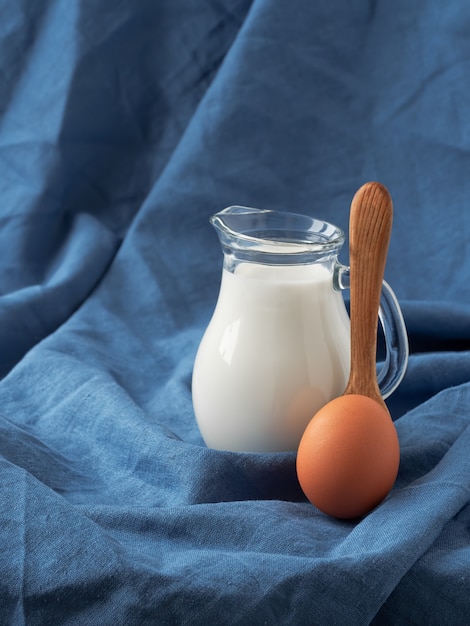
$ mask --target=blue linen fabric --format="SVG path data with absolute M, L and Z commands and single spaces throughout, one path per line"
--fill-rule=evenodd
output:
M 464 1 L 363 0 L 359 2 L 247 0 L 93 0 L 0 1 L 0 623 L 9 625 L 258 624 L 396 624 L 458 625 L 470 622 L 470 91 L 470 5 Z M 255 454 L 214 451 L 205 447 L 196 425 L 191 402 L 191 375 L 195 352 L 216 301 L 222 262 L 220 248 L 207 218 L 230 203 L 299 212 L 328 220 L 347 230 L 350 201 L 359 185 L 377 179 L 391 190 L 396 212 L 386 275 L 400 300 L 409 332 L 411 353 L 406 378 L 389 402 L 401 443 L 401 465 L 396 485 L 385 502 L 360 521 L 328 519 L 305 500 L 295 477 L 295 453 Z

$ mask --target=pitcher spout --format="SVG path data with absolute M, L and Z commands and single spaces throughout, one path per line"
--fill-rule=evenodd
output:
M 224 236 L 231 238 L 248 234 L 252 231 L 256 231 L 259 226 L 260 219 L 260 215 L 273 212 L 254 208 L 241 206 L 230 206 L 212 216 L 210 220 L 211 225 L 215 228 L 220 238 Z

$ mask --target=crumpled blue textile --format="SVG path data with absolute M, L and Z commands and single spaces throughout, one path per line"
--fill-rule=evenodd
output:
M 94 0 L 0 1 L 0 624 L 114 625 L 167 624 L 461 625 L 470 623 L 470 210 L 470 5 L 463 0 L 449 2 L 365 0 L 361 2 L 246 0 Z M 396 486 L 383 504 L 359 521 L 328 519 L 305 500 L 295 477 L 295 454 L 245 454 L 210 450 L 204 445 L 195 422 L 191 399 L 191 374 L 195 353 L 216 301 L 222 264 L 220 247 L 207 219 L 231 203 L 293 211 L 326 219 L 347 230 L 350 201 L 359 185 L 377 179 L 390 188 L 396 212 L 386 274 L 400 301 L 409 333 L 411 354 L 407 374 L 389 404 L 399 434 L 402 457 Z

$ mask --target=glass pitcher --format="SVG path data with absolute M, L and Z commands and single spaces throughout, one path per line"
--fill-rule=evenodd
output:
M 220 291 L 215 310 L 197 351 L 192 378 L 192 399 L 197 423 L 206 445 L 217 449 L 252 452 L 292 451 L 297 449 L 301 436 L 312 417 L 324 404 L 343 393 L 349 376 L 350 347 L 349 320 L 341 291 L 349 286 L 349 268 L 337 262 L 345 234 L 336 226 L 310 217 L 291 213 L 232 206 L 214 215 L 210 221 L 215 228 L 222 246 L 224 258 Z M 408 340 L 402 314 L 396 296 L 384 280 L 379 316 L 385 336 L 386 358 L 377 377 L 382 395 L 385 399 L 397 388 L 405 372 L 408 359 Z

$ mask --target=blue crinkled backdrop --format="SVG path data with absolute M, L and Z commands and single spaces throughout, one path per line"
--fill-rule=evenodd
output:
M 185 624 L 469 624 L 470 611 L 470 6 L 465 1 L 397 1 L 151 0 L 108 2 L 101 0 L 0 0 L 0 624 L 82 625 Z M 190 384 L 194 355 L 217 298 L 222 261 L 220 247 L 207 219 L 230 203 L 293 211 L 324 218 L 347 230 L 350 199 L 358 187 L 367 180 L 381 180 L 393 194 L 395 217 L 386 274 L 401 303 L 409 333 L 411 353 L 407 376 L 389 403 L 400 438 L 402 457 L 398 481 L 388 500 L 361 521 L 330 520 L 305 501 L 295 478 L 295 453 L 257 455 L 210 451 L 202 442 L 193 415 Z

